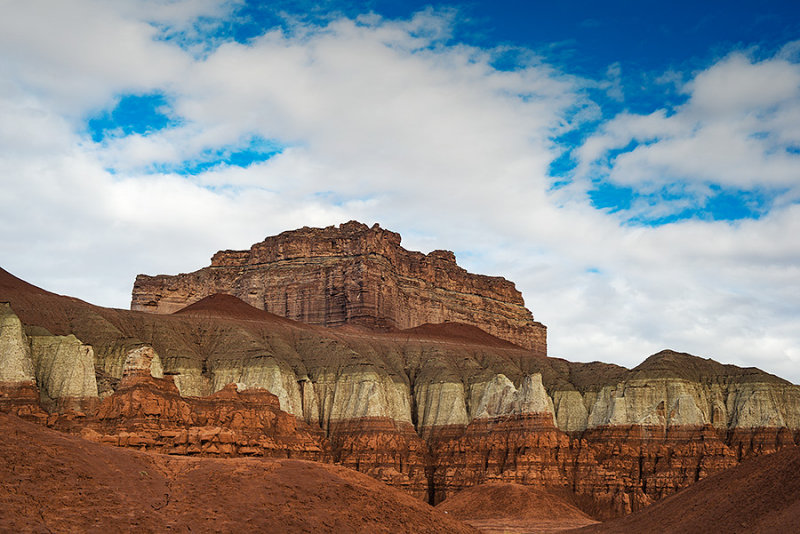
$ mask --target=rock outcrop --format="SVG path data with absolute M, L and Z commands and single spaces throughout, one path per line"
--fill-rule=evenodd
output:
M 533 320 L 514 284 L 502 278 L 471 274 L 457 265 L 453 252 L 439 250 L 426 254 L 406 250 L 400 245 L 401 237 L 397 233 L 352 221 L 338 227 L 304 228 L 267 238 L 247 251 L 221 251 L 214 255 L 210 266 L 190 274 L 149 276 L 139 274 L 133 287 L 131 310 L 169 314 L 216 293 L 233 295 L 253 306 L 297 321 L 324 326 L 356 324 L 380 328 L 406 329 L 429 323 L 459 322 L 478 326 L 491 334 L 542 354 L 546 354 L 546 328 Z
M 587 428 L 611 425 L 634 425 L 663 427 L 708 425 L 720 430 L 764 428 L 800 428 L 800 388 L 785 381 L 754 369 L 742 369 L 672 351 L 663 351 L 651 357 L 632 371 L 630 379 L 604 386 L 593 399 L 587 422 Z
M 276 396 L 263 389 L 247 389 L 230 383 L 209 397 L 182 397 L 175 386 L 171 376 L 162 376 L 158 354 L 150 346 L 141 346 L 129 352 L 121 381 L 115 393 L 103 400 L 96 413 L 82 420 L 70 418 L 64 420 L 54 419 L 51 424 L 58 428 L 80 432 L 86 438 L 103 443 L 171 454 L 211 456 L 253 456 L 290 457 L 325 461 L 327 447 L 321 434 L 308 428 L 293 416 L 281 410 Z
M 35 379 L 35 373 L 31 356 L 29 343 L 22 324 L 8 302 L 0 302 L 0 411 L 22 415 L 28 415 L 42 412 L 38 405 L 39 397 Z
M 743 369 L 672 351 L 662 351 L 631 370 L 610 364 L 569 362 L 511 344 L 471 326 L 451 323 L 385 331 L 356 328 L 328 329 L 294 322 L 255 308 L 231 296 L 209 297 L 176 314 L 160 315 L 99 308 L 8 280 L 0 271 L 0 298 L 10 300 L 26 329 L 11 319 L 1 337 L 12 349 L 15 377 L 32 386 L 37 407 L 39 394 L 31 378 L 41 372 L 24 364 L 31 337 L 70 334 L 93 348 L 100 406 L 95 412 L 45 415 L 46 424 L 117 445 L 171 453 L 212 456 L 287 455 L 333 460 L 386 481 L 434 504 L 461 489 L 492 481 L 569 490 L 584 510 L 601 519 L 632 512 L 752 456 L 776 451 L 800 441 L 800 387 L 756 369 Z
M 30 341 L 37 382 L 39 386 L 42 406 L 51 411 L 63 411 L 69 409 L 79 411 L 92 411 L 98 402 L 98 392 L 92 347 L 84 344 L 72 334 L 65 336 L 31 336 Z
M 30 346 L 21 321 L 13 311 L 9 303 L 0 302 L 0 359 L 0 383 L 16 384 L 35 383 L 35 373 L 30 351 Z

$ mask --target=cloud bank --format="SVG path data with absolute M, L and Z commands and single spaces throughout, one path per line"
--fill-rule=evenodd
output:
M 69 3 L 18 2 L 0 26 L 0 150 L 0 239 L 4 268 L 40 286 L 106 306 L 127 307 L 134 275 L 185 272 L 204 266 L 219 248 L 241 248 L 286 229 L 361 220 L 399 231 L 410 249 L 451 248 L 466 269 L 516 280 L 536 318 L 550 327 L 550 354 L 574 360 L 604 360 L 631 366 L 665 346 L 731 363 L 756 366 L 798 382 L 800 370 L 800 213 L 797 178 L 800 174 L 800 69 L 788 46 L 782 54 L 759 59 L 738 50 L 678 82 L 686 102 L 646 114 L 623 113 L 604 121 L 590 90 L 600 82 L 572 76 L 533 53 L 517 54 L 513 68 L 499 67 L 508 50 L 477 48 L 452 39 L 459 13 L 427 10 L 400 21 L 369 14 L 314 22 L 290 19 L 242 43 L 226 37 L 219 27 L 237 16 L 237 3 L 195 2 L 79 2 Z M 551 176 L 551 164 L 568 150 L 576 165 L 567 178 Z M 557 141 L 566 133 L 591 127 L 590 135 L 576 147 Z M 594 194 L 602 186 L 628 195 L 602 207 Z M 140 124 L 120 124 L 124 106 L 138 104 Z M 617 80 L 611 98 L 625 98 Z

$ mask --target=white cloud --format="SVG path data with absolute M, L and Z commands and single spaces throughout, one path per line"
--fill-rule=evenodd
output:
M 710 185 L 737 190 L 766 191 L 771 194 L 781 193 L 777 203 L 793 202 L 800 197 L 800 185 L 796 178 L 800 170 L 800 121 L 800 65 L 787 61 L 779 56 L 761 61 L 753 61 L 741 53 L 734 53 L 695 75 L 683 88 L 690 99 L 671 113 L 661 109 L 648 115 L 622 114 L 605 124 L 578 152 L 580 162 L 578 187 L 589 189 L 591 180 L 603 175 L 611 183 L 632 187 L 640 193 L 650 194 L 680 182 L 689 200 L 700 205 L 711 195 Z M 648 203 L 624 215 L 635 216 L 653 207 Z
M 447 41 L 457 15 L 427 10 L 406 21 L 388 21 L 376 16 L 332 19 L 325 27 L 298 23 L 287 32 L 273 30 L 247 44 L 223 43 L 199 57 L 171 42 L 155 40 L 158 26 L 191 33 L 197 15 L 232 9 L 229 4 L 178 2 L 90 2 L 52 3 L 50 16 L 42 17 L 43 3 L 20 3 L 0 23 L 0 64 L 8 74 L 0 83 L 0 246 L 4 252 L 2 267 L 37 284 L 103 305 L 126 307 L 135 273 L 183 272 L 204 266 L 215 250 L 245 247 L 271 234 L 305 225 L 328 225 L 354 218 L 402 232 L 408 249 L 456 249 L 461 264 L 472 270 L 514 279 L 537 318 L 549 325 L 552 354 L 573 359 L 614 361 L 633 366 L 654 351 L 668 346 L 735 363 L 760 366 L 799 382 L 800 315 L 799 246 L 792 238 L 800 231 L 800 210 L 786 202 L 759 220 L 732 224 L 689 221 L 657 228 L 631 227 L 587 204 L 584 183 L 551 192 L 547 167 L 561 150 L 549 139 L 597 108 L 582 95 L 582 87 L 598 84 L 561 73 L 530 54 L 515 71 L 493 69 L 496 50 L 484 50 Z M 620 183 L 655 188 L 665 183 L 664 176 L 682 176 L 703 195 L 709 182 L 740 186 L 767 184 L 793 189 L 794 158 L 767 150 L 797 141 L 798 96 L 791 91 L 797 65 L 780 58 L 758 63 L 732 55 L 688 82 L 689 102 L 673 114 L 623 115 L 609 122 L 580 151 L 585 179 L 607 151 L 635 140 L 649 142 L 599 170 Z M 109 107 L 121 92 L 165 91 L 181 123 L 148 136 L 134 135 L 93 144 L 83 131 L 86 113 Z M 178 164 L 208 149 L 242 142 L 256 135 L 286 147 L 278 156 L 246 168 L 222 166 L 192 177 L 142 172 L 153 164 Z M 756 85 L 728 87 L 727 81 L 766 75 L 777 78 L 766 93 Z
M 800 90 L 800 67 L 783 59 L 775 58 L 759 62 L 753 62 L 741 53 L 735 53 L 702 72 L 683 87 L 691 96 L 688 107 L 700 118 L 720 116 L 724 118 L 731 118 L 753 114 L 772 115 L 775 111 L 772 107 L 790 104 L 795 104 Z

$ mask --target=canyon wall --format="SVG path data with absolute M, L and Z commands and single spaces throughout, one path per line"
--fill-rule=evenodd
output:
M 4 378 L 0 407 L 54 427 L 114 445 L 169 453 L 211 456 L 288 455 L 331 461 L 362 471 L 434 504 L 462 489 L 491 480 L 570 490 L 585 511 L 599 518 L 627 514 L 753 455 L 768 453 L 800 441 L 800 387 L 756 369 L 744 369 L 677 352 L 661 351 L 630 370 L 612 364 L 570 362 L 515 346 L 464 325 L 450 324 L 400 331 L 320 328 L 282 319 L 227 295 L 208 297 L 171 316 L 99 308 L 32 289 L 7 291 L 0 271 L 0 298 L 8 298 L 14 307 L 3 307 L 0 360 Z M 60 394 L 71 400 L 75 393 L 94 401 L 78 405 L 57 401 Z M 93 355 L 96 391 L 85 371 L 89 355 Z
M 546 327 L 534 320 L 515 285 L 506 279 L 472 274 L 457 265 L 453 252 L 439 250 L 424 254 L 403 249 L 400 234 L 352 221 L 336 227 L 299 229 L 268 238 L 245 251 L 221 251 L 214 255 L 210 266 L 189 274 L 149 276 L 137 275 L 132 292 L 131 310 L 159 313 L 171 313 L 213 294 L 222 293 L 236 296 L 250 305 L 284 317 L 314 325 L 333 326 L 356 324 L 377 328 L 407 329 L 427 323 L 455 322 L 476 325 L 495 336 L 546 355 Z

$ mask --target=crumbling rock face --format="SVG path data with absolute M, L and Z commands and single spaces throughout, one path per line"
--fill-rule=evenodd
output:
M 603 388 L 592 406 L 587 424 L 589 428 L 611 425 L 676 426 L 698 426 L 709 425 L 721 430 L 760 428 L 800 428 L 800 387 L 774 381 L 718 383 L 704 383 L 671 378 L 654 378 L 650 379 L 634 379 Z
M 546 392 L 542 384 L 541 374 L 537 374 L 525 376 L 519 389 L 503 374 L 496 375 L 485 387 L 477 402 L 470 403 L 475 406 L 471 419 L 477 419 L 488 418 L 509 415 L 539 413 L 547 413 L 552 417 L 554 410 L 553 402 Z M 473 390 L 478 389 L 473 385 Z
M 320 437 L 297 421 L 295 417 L 281 410 L 276 396 L 263 389 L 239 389 L 238 384 L 229 384 L 209 397 L 181 397 L 170 376 L 162 377 L 157 353 L 148 345 L 133 350 L 128 354 L 122 380 L 114 394 L 103 400 L 95 415 L 77 422 L 73 419 L 52 422 L 55 426 L 74 431 L 78 428 L 83 436 L 94 441 L 125 447 L 130 447 L 170 454 L 217 456 L 255 456 L 288 457 L 318 460 L 327 459 Z
M 573 442 L 567 435 L 555 428 L 551 413 L 527 413 L 521 414 L 475 419 L 464 428 L 451 427 L 438 429 L 433 432 L 430 439 L 435 468 L 432 478 L 431 491 L 433 504 L 440 502 L 449 495 L 467 487 L 490 481 L 512 482 L 543 487 L 557 487 L 570 486 L 574 478 L 575 452 L 572 448 Z
M 375 225 L 371 228 L 354 221 L 336 227 L 305 228 L 280 234 L 256 244 L 248 251 L 221 251 L 214 255 L 210 266 L 190 274 L 149 276 L 139 274 L 133 287 L 131 309 L 159 313 L 172 313 L 213 294 L 222 293 L 236 296 L 254 307 L 309 324 L 328 326 L 358 324 L 372 327 L 406 329 L 429 323 L 459 322 L 478 326 L 491 334 L 542 354 L 546 354 L 546 328 L 534 320 L 513 283 L 501 278 L 471 274 L 457 265 L 453 253 L 448 251 L 433 251 L 427 255 L 403 249 L 399 235 Z
M 419 385 L 415 388 L 416 398 L 418 429 L 424 437 L 429 436 L 434 430 L 467 424 L 469 420 L 466 404 L 466 397 L 463 383 L 446 381 L 448 382 L 431 382 Z
M 423 500 L 429 500 L 429 481 L 428 477 L 431 467 L 428 443 L 417 434 L 410 423 L 399 423 L 387 417 L 363 417 L 344 421 L 332 422 L 329 428 L 329 439 L 334 461 L 348 467 L 368 474 Z
M 133 382 L 139 377 L 146 377 L 163 378 L 163 368 L 158 355 L 152 347 L 144 345 L 129 351 L 126 357 L 123 369 L 121 386 L 125 386 Z
M 33 364 L 30 352 L 30 347 L 21 321 L 13 311 L 9 303 L 0 302 L 0 383 L 35 383 L 35 377 Z
M 279 403 L 281 409 L 302 419 L 304 419 L 303 400 L 297 378 L 291 368 L 283 362 L 277 361 L 274 357 L 266 356 L 256 356 L 245 361 L 235 360 L 224 360 L 216 361 L 211 369 L 212 377 L 211 387 L 213 391 L 218 391 L 230 383 L 240 384 L 240 391 L 248 388 L 265 389 L 278 397 Z M 314 404 L 309 409 L 309 418 L 313 418 L 314 412 Z
M 339 374 L 324 369 L 314 377 L 313 387 L 319 400 L 320 423 L 326 431 L 335 423 L 359 419 L 386 418 L 406 426 L 411 424 L 411 413 L 408 387 L 396 382 L 385 373 L 380 372 L 372 366 L 355 364 L 344 368 Z
M 170 454 L 217 456 L 253 456 L 292 457 L 324 461 L 325 456 L 318 440 L 309 430 L 300 429 L 295 418 L 279 409 L 277 397 L 264 390 L 250 389 L 240 392 L 234 383 L 208 397 L 181 397 L 169 378 L 140 377 L 122 384 L 114 394 L 103 401 L 95 418 L 83 424 L 83 435 L 93 440 L 118 446 L 137 448 Z
M 593 497 L 596 508 L 593 514 L 603 519 L 620 516 L 642 508 L 661 498 L 672 494 L 711 474 L 724 470 L 738 463 L 735 453 L 713 427 L 684 425 L 671 427 L 638 425 L 613 425 L 590 429 L 582 435 L 582 442 L 591 454 L 591 463 L 581 466 L 585 472 L 576 477 L 576 493 Z M 606 479 L 594 475 L 602 471 L 610 475 Z
M 572 363 L 511 345 L 471 327 L 448 324 L 385 332 L 351 328 L 333 330 L 298 324 L 254 308 L 232 297 L 214 298 L 169 316 L 103 309 L 28 289 L 7 293 L 31 337 L 52 332 L 65 336 L 72 334 L 94 348 L 98 385 L 106 394 L 97 413 L 45 415 L 47 424 L 118 445 L 178 454 L 229 455 L 294 455 L 330 459 L 375 476 L 435 503 L 462 488 L 492 480 L 566 489 L 597 518 L 631 512 L 746 458 L 800 442 L 799 387 L 755 369 L 743 369 L 668 350 L 654 355 L 633 370 L 603 363 Z M 24 332 L 12 328 L 11 345 L 25 350 Z M 159 361 L 165 378 L 154 378 Z M 221 310 L 212 310 L 214 301 L 224 303 Z M 0 291 L 9 286 L 0 274 Z
M 23 325 L 8 303 L 0 303 L 0 405 L 7 405 L 12 413 L 37 417 L 43 416 L 42 407 L 49 411 L 82 410 L 93 410 L 96 406 L 98 397 L 92 348 L 81 343 L 74 335 L 64 336 L 53 336 L 43 329 L 33 332 L 40 335 L 26 335 Z
M 92 347 L 84 344 L 73 335 L 67 336 L 31 336 L 30 340 L 33 360 L 40 391 L 42 406 L 51 411 L 62 411 L 66 410 L 89 411 L 95 408 L 98 401 L 98 391 L 94 363 L 94 356 Z

